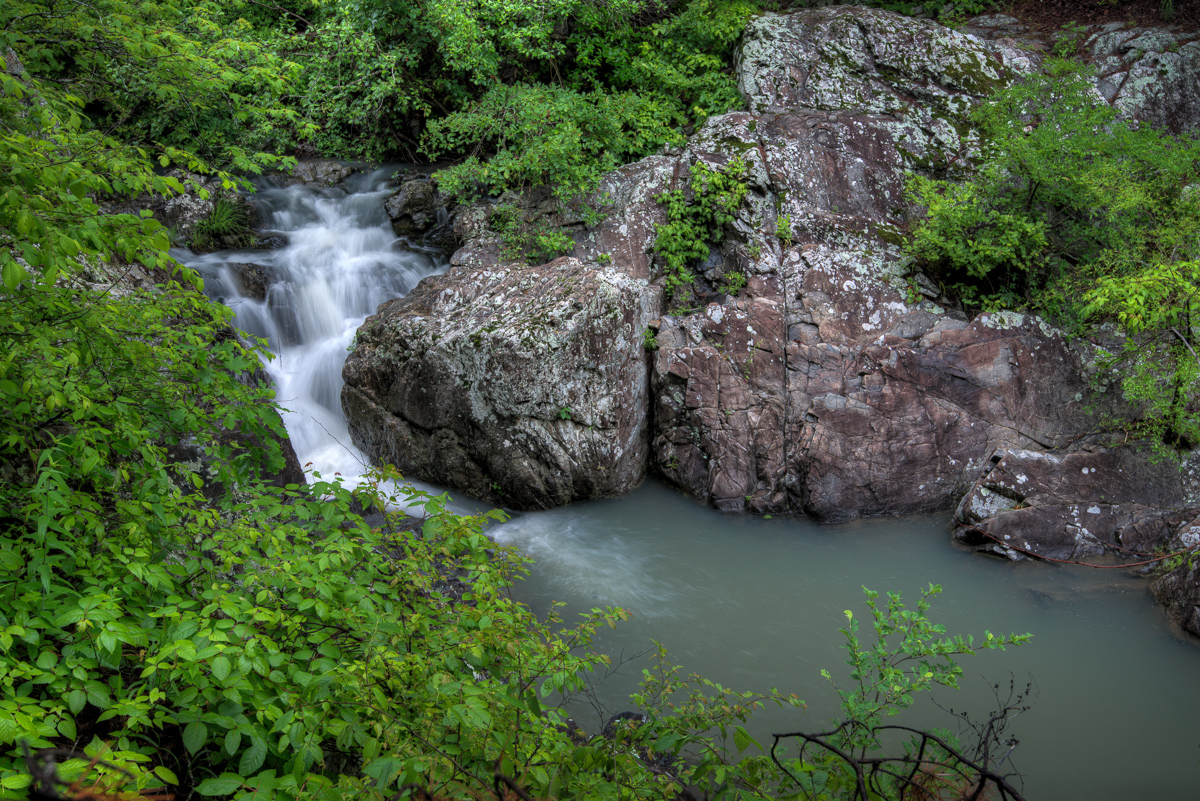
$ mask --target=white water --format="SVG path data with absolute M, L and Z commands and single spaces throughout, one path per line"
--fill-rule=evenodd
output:
M 635 620 L 601 635 L 600 650 L 627 656 L 662 641 L 675 662 L 735 689 L 793 691 L 810 703 L 808 713 L 767 711 L 751 727 L 757 735 L 798 728 L 818 732 L 837 712 L 836 698 L 819 669 L 845 679 L 840 628 L 845 608 L 865 617 L 860 587 L 901 591 L 910 602 L 931 581 L 946 587 L 932 614 L 953 633 L 1032 632 L 1035 640 L 1024 648 L 965 659 L 962 691 L 938 691 L 940 703 L 982 716 L 992 707 L 991 685 L 1032 676 L 1039 690 L 1032 710 L 1015 722 L 1012 732 L 1023 741 L 1014 756 L 1030 801 L 1195 798 L 1200 781 L 1200 647 L 1174 634 L 1143 582 L 1118 573 L 1038 563 L 1014 564 L 980 556 L 952 546 L 944 515 L 821 526 L 799 519 L 766 520 L 723 516 L 652 482 L 626 497 L 519 516 L 491 533 L 497 539 L 537 558 L 533 573 L 515 594 L 541 614 L 556 599 L 578 613 L 603 604 L 624 606 Z M 350 444 L 339 403 L 340 369 L 357 325 L 382 301 L 401 295 L 442 266 L 439 257 L 406 250 L 392 234 L 383 210 L 384 174 L 359 177 L 356 192 L 265 189 L 256 196 L 271 230 L 288 236 L 289 247 L 267 253 L 253 251 L 179 257 L 205 275 L 206 291 L 234 306 L 241 329 L 270 340 L 279 357 L 269 365 L 297 452 L 324 474 L 358 475 L 363 457 Z M 288 285 L 274 288 L 275 307 L 241 297 L 226 265 L 250 261 L 275 267 Z M 598 691 L 610 712 L 626 710 L 644 660 L 605 681 Z M 954 728 L 953 718 L 925 703 L 897 723 Z M 589 730 L 597 731 L 599 721 L 583 707 L 574 712 Z M 286 311 L 289 292 L 296 315 Z
M 356 329 L 383 302 L 406 294 L 424 277 L 445 270 L 445 260 L 438 252 L 425 252 L 395 236 L 382 204 L 389 194 L 388 169 L 354 176 L 346 182 L 347 189 L 261 186 L 253 198 L 264 222 L 264 233 L 286 237 L 288 244 L 279 250 L 226 251 L 199 256 L 176 250 L 175 258 L 200 272 L 205 282 L 205 293 L 235 309 L 235 325 L 250 336 L 267 340 L 275 358 L 265 364 L 284 412 L 284 422 L 301 463 L 328 479 L 340 474 L 350 485 L 362 471 L 367 458 L 352 445 L 340 406 L 341 370 Z M 277 275 L 264 302 L 245 297 L 228 265 L 251 262 L 271 268 Z

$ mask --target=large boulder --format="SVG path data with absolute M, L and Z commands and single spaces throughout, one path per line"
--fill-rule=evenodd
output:
M 1093 421 L 1133 414 L 1099 372 L 1096 346 L 1068 338 L 1038 318 L 1012 314 L 966 316 L 950 311 L 936 284 L 913 270 L 900 247 L 909 216 L 904 188 L 909 174 L 964 174 L 977 151 L 968 111 L 986 92 L 1038 67 L 1045 43 L 1017 42 L 1021 26 L 1008 17 L 981 18 L 964 32 L 875 9 L 838 6 L 757 17 L 748 25 L 737 59 L 737 80 L 749 110 L 711 118 L 685 143 L 608 174 L 593 201 L 603 220 L 585 220 L 538 194 L 506 198 L 526 222 L 568 233 L 575 242 L 570 258 L 525 268 L 505 261 L 511 249 L 491 227 L 495 206 L 480 204 L 457 212 L 452 270 L 423 284 L 410 298 L 385 305 L 360 331 L 358 349 L 346 365 L 343 401 L 356 443 L 374 458 L 393 461 L 410 475 L 516 506 L 533 509 L 627 490 L 650 468 L 676 486 L 725 511 L 804 512 L 825 521 L 953 507 L 990 470 L 994 453 L 1051 452 L 1064 458 L 1106 445 Z M 663 265 L 653 246 L 666 212 L 656 199 L 665 191 L 688 188 L 692 167 L 722 168 L 736 159 L 746 164 L 746 202 L 717 235 L 693 289 L 664 304 Z M 1136 510 L 1114 522 L 1107 541 L 1147 543 L 1157 538 Z M 647 382 L 642 342 L 653 350 Z
M 1167 543 L 1183 524 L 1197 516 L 1196 480 L 1173 460 L 1157 458 L 1144 446 L 1091 447 L 1073 452 L 1050 450 L 997 450 L 990 458 L 988 467 L 963 498 L 955 514 L 955 538 L 980 550 L 1015 559 L 1034 557 L 1074 560 L 1111 553 L 1125 558 L 1148 554 Z
M 640 484 L 647 466 L 649 396 L 646 363 L 641 334 L 658 309 L 660 293 L 647 282 L 611 268 L 591 267 L 569 257 L 539 267 L 499 265 L 487 270 L 456 266 L 445 274 L 425 279 L 407 297 L 386 303 L 359 329 L 354 350 L 345 363 L 342 400 L 354 443 L 374 458 L 390 462 L 412 477 L 461 489 L 476 497 L 517 508 L 536 509 L 626 492 Z

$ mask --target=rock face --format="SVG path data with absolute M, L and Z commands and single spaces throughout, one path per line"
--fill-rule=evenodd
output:
M 284 185 L 300 184 L 313 185 L 334 186 L 356 172 L 357 168 L 329 158 L 298 162 L 284 181 Z
M 1144 554 L 1167 543 L 1183 525 L 1197 516 L 1194 482 L 1172 462 L 1152 459 L 1144 449 L 1121 447 L 1092 449 L 1068 453 L 1021 450 L 997 451 L 990 460 L 988 470 L 974 484 L 955 511 L 956 539 L 986 551 L 1016 559 L 1034 556 L 1056 559 L 1077 559 L 1109 553 Z
M 1120 23 L 1110 23 L 1092 34 L 1087 41 L 1090 58 L 1098 71 L 1098 88 L 1107 101 L 1128 118 L 1150 122 L 1177 134 L 1200 128 L 1200 36 L 1159 29 L 1128 28 Z
M 1200 537 L 1200 521 L 1192 521 L 1181 528 L 1190 543 L 1190 550 L 1174 559 L 1178 562 L 1153 580 L 1152 589 L 1156 598 L 1164 607 L 1169 617 L 1184 630 L 1192 634 L 1200 635 L 1200 552 L 1195 548 Z
M 1094 419 L 1129 414 L 1115 389 L 1093 383 L 1095 352 L 1086 342 L 1072 342 L 1037 318 L 1005 313 L 967 319 L 942 307 L 937 286 L 910 268 L 899 247 L 907 218 L 904 181 L 911 170 L 937 175 L 964 169 L 975 149 L 967 112 L 984 93 L 1039 66 L 1043 45 L 1016 42 L 1021 27 L 1007 17 L 979 18 L 964 33 L 876 9 L 831 7 L 758 17 L 747 26 L 737 61 L 738 82 L 749 110 L 711 118 L 686 144 L 619 169 L 604 179 L 593 205 L 606 216 L 593 224 L 531 196 L 522 212 L 574 237 L 572 256 L 533 268 L 507 264 L 487 204 L 461 210 L 455 218 L 453 268 L 367 320 L 345 369 L 344 405 L 356 443 L 374 458 L 393 462 L 410 474 L 518 508 L 539 508 L 629 490 L 647 470 L 724 511 L 801 512 L 827 521 L 952 507 L 970 493 L 960 512 L 963 537 L 1012 534 L 1014 522 L 1045 514 L 1047 535 L 1032 554 L 1082 553 L 1096 546 L 1141 547 L 1173 534 L 1186 499 L 1182 483 L 1169 484 L 1133 450 L 1107 449 L 1093 433 Z M 686 311 L 667 313 L 653 241 L 666 215 L 656 196 L 687 186 L 693 165 L 721 168 L 737 157 L 747 165 L 747 198 L 704 264 Z M 1053 465 L 1087 465 L 1118 484 L 1132 474 L 1142 482 L 1101 498 L 1017 462 L 1042 452 Z M 1045 478 L 1037 490 L 1001 491 L 1009 468 Z M 735 273 L 746 279 L 736 295 L 721 289 Z M 989 539 L 981 545 L 1010 557 L 1021 553 Z M 1103 526 L 1087 517 L 1100 503 Z
M 413 477 L 454 486 L 484 500 L 525 508 L 548 508 L 579 500 L 623 493 L 635 488 L 646 473 L 648 439 L 648 384 L 641 334 L 659 306 L 660 296 L 649 284 L 612 269 L 593 269 L 566 257 L 534 269 L 511 265 L 478 270 L 460 267 L 424 281 L 405 298 L 385 303 L 359 330 L 356 347 L 345 364 L 342 400 L 354 442 L 368 453 L 392 463 Z

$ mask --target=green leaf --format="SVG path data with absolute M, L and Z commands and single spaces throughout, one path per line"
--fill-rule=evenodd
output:
M 739 752 L 744 751 L 751 745 L 757 746 L 761 752 L 763 747 L 751 736 L 750 736 L 742 726 L 735 727 L 734 739 L 735 745 Z
M 195 790 L 200 794 L 206 796 L 229 795 L 238 790 L 243 784 L 242 778 L 236 774 L 223 773 L 220 777 L 205 779 Z
M 68 693 L 67 697 L 68 707 L 72 714 L 77 715 L 83 710 L 86 705 L 87 698 L 86 694 L 83 690 L 77 689 Z
M 212 672 L 215 678 L 220 682 L 224 682 L 231 672 L 231 662 L 224 656 L 219 656 L 212 662 Z
M 182 737 L 183 742 L 190 754 L 196 754 L 206 743 L 208 734 L 206 725 L 198 721 L 194 721 L 186 726 L 183 732 Z
M 239 762 L 239 773 L 245 776 L 251 775 L 259 770 L 264 762 L 267 754 L 267 748 L 265 742 L 252 742 L 251 745 L 244 751 Z
M 225 751 L 231 756 L 237 753 L 240 745 L 241 733 L 236 729 L 231 729 L 226 735 L 224 742 Z
M 159 765 L 159 766 L 154 767 L 153 772 L 155 775 L 167 784 L 178 785 L 179 783 L 178 779 L 175 773 L 164 766 Z

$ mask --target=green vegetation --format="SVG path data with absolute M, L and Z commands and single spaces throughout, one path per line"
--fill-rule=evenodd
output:
M 570 254 L 575 244 L 571 236 L 559 227 L 552 226 L 544 218 L 529 219 L 537 215 L 528 213 L 515 203 L 499 203 L 490 210 L 489 226 L 501 239 L 503 257 L 510 259 L 516 259 L 535 264 L 543 264 L 561 255 Z
M 56 757 L 58 776 L 108 798 L 167 787 L 179 797 L 384 799 L 432 793 L 439 798 L 480 798 L 507 780 L 536 797 L 671 798 L 689 781 L 738 797 L 847 796 L 862 777 L 860 759 L 881 744 L 880 723 L 932 684 L 954 686 L 957 658 L 1024 638 L 950 639 L 928 621 L 925 599 L 910 613 L 894 598 L 873 613 L 879 644 L 864 647 L 853 619 L 847 632 L 855 689 L 842 694 L 846 738 L 787 757 L 758 747 L 742 725 L 758 703 L 801 704 L 791 695 L 736 693 L 673 668 L 660 656 L 636 700 L 649 719 L 611 739 L 573 739 L 557 700 L 587 689 L 589 672 L 607 661 L 588 646 L 596 629 L 626 617 L 620 610 L 593 610 L 574 626 L 537 618 L 507 594 L 526 562 L 484 537 L 490 515 L 462 518 L 445 511 L 445 500 L 418 493 L 406 501 L 424 516 L 414 528 L 391 515 L 372 527 L 361 512 L 386 508 L 389 470 L 354 490 L 326 481 L 278 486 L 283 432 L 273 393 L 253 380 L 260 354 L 234 335 L 229 311 L 206 302 L 196 276 L 169 259 L 167 231 L 147 214 L 101 214 L 101 204 L 182 193 L 180 180 L 158 173 L 169 166 L 218 175 L 227 194 L 249 175 L 290 162 L 271 153 L 310 142 L 343 155 L 392 155 L 418 148 L 473 156 L 442 179 L 462 196 L 552 183 L 566 195 L 591 187 L 602 169 L 677 139 L 684 128 L 737 102 L 728 66 L 729 49 L 755 6 L 733 0 L 692 0 L 673 9 L 641 3 L 379 2 L 191 3 L 103 0 L 84 5 L 16 0 L 0 9 L 7 70 L 0 75 L 0 323 L 5 345 L 0 366 L 0 677 L 0 796 L 22 797 L 31 781 L 22 747 L 75 749 L 83 758 Z M 745 164 L 735 161 L 722 171 L 694 169 L 688 197 L 670 192 L 671 221 L 659 235 L 677 287 L 688 281 L 690 260 L 719 237 L 745 195 Z M 243 208 L 226 194 L 196 233 L 215 247 L 244 232 Z M 973 781 L 986 776 L 949 743 L 928 757 Z M 881 774 L 869 778 L 880 797 L 895 797 L 899 784 Z M 141 289 L 134 272 L 158 284 Z M 561 241 L 534 242 L 551 253 Z
M 974 113 L 986 145 L 979 169 L 963 184 L 915 177 L 910 186 L 913 198 L 928 210 L 927 218 L 916 225 L 910 251 L 968 305 L 986 309 L 1026 308 L 1047 314 L 1072 331 L 1087 323 L 1111 321 L 1120 328 L 1125 344 L 1108 366 L 1120 371 L 1127 398 L 1144 404 L 1145 432 L 1166 443 L 1183 445 L 1200 442 L 1200 422 L 1193 405 L 1200 388 L 1200 359 L 1196 358 L 1195 307 L 1200 272 L 1200 138 L 1169 136 L 1146 124 L 1138 125 L 1118 119 L 1113 109 L 1095 98 L 1086 75 L 1076 66 L 1060 61 L 1045 74 L 998 93 Z
M 244 200 L 236 196 L 223 195 L 216 200 L 208 216 L 197 222 L 192 233 L 191 248 L 197 252 L 206 252 L 224 249 L 243 248 L 251 246 L 256 239 L 252 225 L 252 210 Z
M 734 220 L 736 212 L 745 200 L 748 184 L 746 163 L 741 158 L 734 158 L 724 168 L 712 169 L 700 162 L 691 167 L 690 192 L 681 189 L 665 192 L 655 199 L 667 208 L 668 222 L 658 226 L 653 250 L 664 260 L 665 290 L 671 295 L 681 288 L 690 287 L 694 279 L 692 267 L 697 261 L 708 257 L 710 244 L 721 243 L 725 226 Z

